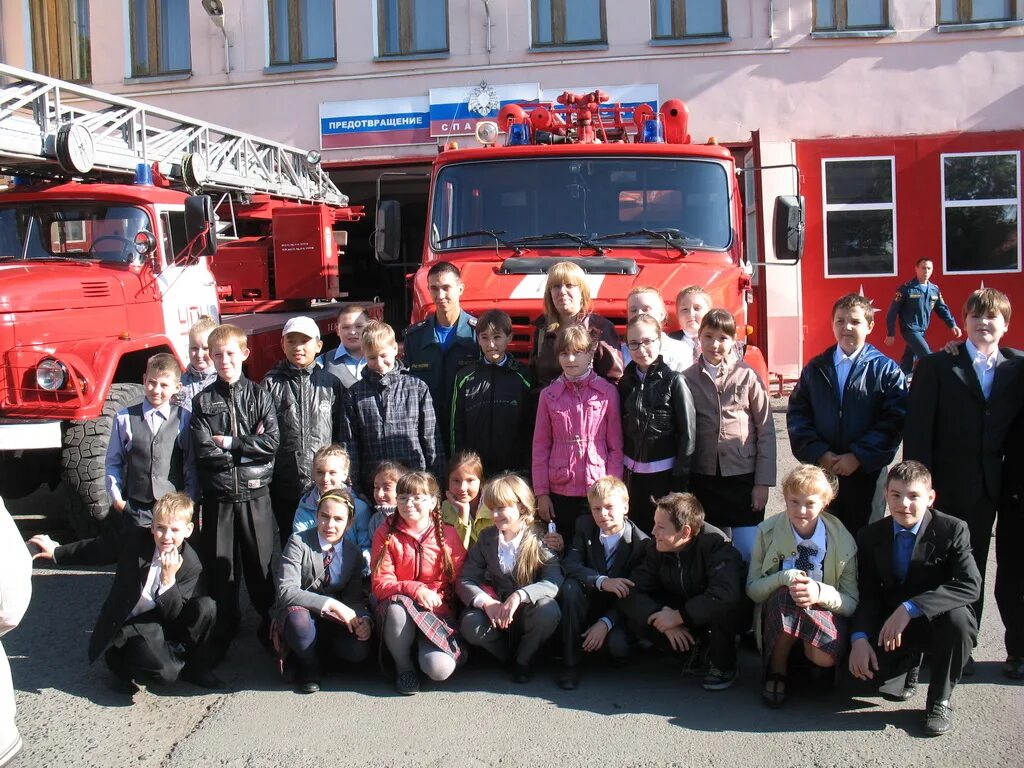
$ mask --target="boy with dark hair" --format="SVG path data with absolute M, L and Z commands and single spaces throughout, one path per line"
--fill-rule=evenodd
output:
M 286 359 L 279 361 L 267 374 L 261 384 L 271 393 L 277 411 L 280 441 L 274 463 L 274 476 L 271 485 L 271 498 L 282 547 L 292 532 L 292 525 L 299 500 L 312 483 L 312 459 L 317 450 L 342 439 L 345 434 L 340 421 L 344 418 L 342 401 L 344 389 L 339 379 L 317 364 L 316 357 L 322 345 L 319 328 L 312 318 L 303 316 L 289 318 L 283 329 L 281 344 Z
M 274 543 L 275 522 L 268 492 L 280 439 L 276 411 L 271 394 L 244 376 L 241 365 L 249 356 L 246 333 L 235 325 L 221 325 L 209 335 L 210 352 L 219 378 L 194 398 L 191 430 L 203 492 L 203 517 L 200 535 L 201 548 L 218 614 L 214 638 L 219 650 L 225 650 L 240 623 L 238 575 L 244 573 L 249 597 L 261 620 L 257 634 L 264 646 L 270 643 L 270 609 L 275 598 L 270 564 Z
M 966 522 L 977 568 L 984 579 L 992 531 L 1001 494 L 1003 448 L 1014 420 L 1024 404 L 1024 352 L 998 346 L 1009 325 L 1011 306 L 1007 296 L 994 288 L 976 289 L 964 304 L 964 326 L 968 338 L 955 354 L 937 353 L 920 360 L 911 387 L 904 442 L 904 458 L 919 461 L 931 470 L 941 509 Z M 1002 559 L 997 548 L 997 567 L 1015 568 L 1020 555 L 1004 546 Z M 973 609 L 980 622 L 984 590 L 980 592 Z
M 944 301 L 937 285 L 928 281 L 934 269 L 931 258 L 919 258 L 915 264 L 915 277 L 899 287 L 886 316 L 887 335 L 884 342 L 888 346 L 893 346 L 896 320 L 899 319 L 900 331 L 906 345 L 900 364 L 902 370 L 909 376 L 913 372 L 914 363 L 932 352 L 925 338 L 933 310 L 950 327 L 955 338 L 960 338 L 962 334 L 949 308 Z
M 398 348 L 393 328 L 385 323 L 372 321 L 363 329 L 362 346 L 367 362 L 360 381 L 345 393 L 346 429 L 345 447 L 351 461 L 351 477 L 358 490 L 368 497 L 373 497 L 373 469 L 383 460 L 398 461 L 413 470 L 427 471 L 438 477 L 444 477 L 445 455 L 430 393 L 425 383 L 407 372 L 397 360 Z
M 203 569 L 198 557 L 185 539 L 192 533 L 193 501 L 186 493 L 174 492 L 162 496 L 155 504 L 149 528 L 136 527 L 63 546 L 46 535 L 36 535 L 28 541 L 40 550 L 34 557 L 52 560 L 57 565 L 118 565 L 112 585 L 89 641 L 89 663 L 103 655 L 120 692 L 132 694 L 138 690 L 134 681 L 166 683 L 175 681 L 180 675 L 204 688 L 223 688 L 223 683 L 210 671 L 207 644 L 217 611 L 211 598 L 203 596 L 202 583 Z
M 866 341 L 873 327 L 874 309 L 866 297 L 849 293 L 838 300 L 832 310 L 833 330 L 837 343 L 814 358 L 805 366 L 789 400 L 787 426 L 793 452 L 800 462 L 818 465 L 839 477 L 838 494 L 829 509 L 854 536 L 868 522 L 879 475 L 894 458 L 900 442 L 906 410 L 906 379 L 898 365 Z
M 512 339 L 512 321 L 502 310 L 489 310 L 481 315 L 476 325 L 477 337 L 482 358 L 461 369 L 456 376 L 453 393 L 450 442 L 453 454 L 464 451 L 475 452 L 480 456 L 486 473 L 491 476 L 508 471 L 523 473 L 529 468 L 532 437 L 532 421 L 528 399 L 530 384 L 525 371 L 506 350 Z
M 563 561 L 565 576 L 558 598 L 562 612 L 563 670 L 557 682 L 562 689 L 575 689 L 579 682 L 579 667 L 583 652 L 594 653 L 606 648 L 613 661 L 620 662 L 628 655 L 631 637 L 618 601 L 628 596 L 634 584 L 629 575 L 643 559 L 651 539 L 627 518 L 629 503 L 628 489 L 620 478 L 607 476 L 598 480 L 587 492 L 591 515 L 577 518 L 571 547 L 565 554 Z
M 630 621 L 630 627 L 637 635 L 677 652 L 695 655 L 698 642 L 707 639 L 709 662 L 703 682 L 704 690 L 725 690 L 737 679 L 736 635 L 750 619 L 749 603 L 744 592 L 744 564 L 740 554 L 720 530 L 704 522 L 704 510 L 697 498 L 691 493 L 671 493 L 656 500 L 652 536 L 654 546 L 648 546 L 644 557 L 630 575 L 633 586 L 621 606 Z
M 114 418 L 105 460 L 105 483 L 112 508 L 121 514 L 124 525 L 148 527 L 152 518 L 152 510 L 157 499 L 173 491 L 187 491 L 193 499 L 199 498 L 198 483 L 189 431 L 189 411 L 172 403 L 172 398 L 181 388 L 181 367 L 173 355 L 159 352 L 148 359 L 143 381 L 145 397 L 142 402 L 119 411 Z
M 928 735 L 941 735 L 953 729 L 951 698 L 977 637 L 978 624 L 971 605 L 981 592 L 981 577 L 971 553 L 970 535 L 966 523 L 932 508 L 936 496 L 928 469 L 917 461 L 904 461 L 888 472 L 886 498 L 891 516 L 875 522 L 860 530 L 857 547 L 859 602 L 851 623 L 850 673 L 861 680 L 894 679 L 917 668 L 922 652 L 927 651 L 930 674 L 924 726 Z M 907 675 L 895 697 L 905 701 L 916 693 L 917 673 Z
M 405 332 L 403 358 L 410 373 L 427 384 L 435 411 L 436 421 L 441 426 L 446 449 L 451 453 L 449 426 L 451 422 L 451 402 L 455 377 L 460 368 L 479 359 L 475 330 L 477 322 L 474 317 L 461 310 L 460 301 L 464 288 L 458 268 L 449 262 L 442 261 L 434 264 L 427 272 L 427 287 L 435 306 L 435 312 L 429 317 L 407 328 Z

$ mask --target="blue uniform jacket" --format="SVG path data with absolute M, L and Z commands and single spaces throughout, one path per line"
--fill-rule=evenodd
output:
M 789 401 L 787 416 L 787 427 L 793 453 L 803 463 L 817 464 L 824 452 L 846 453 L 853 452 L 866 472 L 879 471 L 891 462 L 900 444 L 907 406 L 907 389 L 905 376 L 897 364 L 870 344 L 866 344 L 854 363 L 846 382 L 841 407 L 839 402 L 837 377 L 833 360 L 836 347 L 832 346 L 811 360 L 804 368 Z
M 906 329 L 913 332 L 924 333 L 928 327 L 933 309 L 950 328 L 956 327 L 956 321 L 942 297 L 939 287 L 931 282 L 923 286 L 916 277 L 899 286 L 886 317 L 887 336 L 894 336 L 895 324 L 898 316 L 901 330 Z
M 454 337 L 446 350 L 442 350 L 435 337 L 436 316 L 432 316 L 408 328 L 404 340 L 403 359 L 409 372 L 427 384 L 434 406 L 438 424 L 442 425 L 445 439 L 449 437 L 447 428 L 450 423 L 451 400 L 456 375 L 459 369 L 478 360 L 480 355 L 475 332 L 476 318 L 463 311 L 458 318 L 454 332 Z

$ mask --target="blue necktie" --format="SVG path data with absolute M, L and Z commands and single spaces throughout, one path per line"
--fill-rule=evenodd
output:
M 900 583 L 904 582 L 908 571 L 915 542 L 915 534 L 910 530 L 904 529 L 897 532 L 895 541 L 894 562 L 894 572 L 897 578 Z

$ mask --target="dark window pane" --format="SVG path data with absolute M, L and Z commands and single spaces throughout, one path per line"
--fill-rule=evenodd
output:
M 554 42 L 552 24 L 552 4 L 553 0 L 534 0 L 534 7 L 537 20 L 537 37 L 534 44 L 550 44 Z
M 600 7 L 600 0 L 564 0 L 565 8 L 565 43 L 603 40 L 603 36 L 601 28 Z
M 290 60 L 288 4 L 287 0 L 271 0 L 270 5 L 271 47 L 271 64 L 287 64 Z
M 1000 270 L 1016 270 L 1018 266 L 1018 250 L 1017 229 L 1018 209 L 1016 205 L 1004 206 L 980 206 L 945 208 L 946 272 Z
M 162 49 L 162 62 L 161 71 L 168 72 L 186 71 L 190 69 L 190 42 L 188 9 L 186 0 L 163 0 L 160 9 L 159 38 Z
M 834 0 L 816 0 L 816 27 L 819 29 L 836 29 L 836 22 L 834 12 Z
M 1017 199 L 1017 181 L 1018 175 L 1016 155 L 977 155 L 944 157 L 944 193 L 946 201 L 971 200 Z
M 827 262 L 829 275 L 892 274 L 894 268 L 893 211 L 831 211 L 827 213 Z
M 334 5 L 333 0 L 302 0 L 300 7 L 301 58 L 305 61 L 327 60 L 335 58 L 335 38 Z
M 445 0 L 415 0 L 413 19 L 413 47 L 415 51 L 438 51 L 447 50 L 448 46 L 447 38 Z
M 656 0 L 654 8 L 654 37 L 673 37 L 672 10 L 673 0 Z
M 685 0 L 686 20 L 686 26 L 685 35 L 702 35 L 719 34 L 723 32 L 722 21 L 722 9 L 720 3 L 713 0 Z
M 941 23 L 954 23 L 960 20 L 957 8 L 957 0 L 940 0 L 939 9 L 939 17 L 938 21 Z
M 834 162 L 826 162 L 826 204 L 891 203 L 893 199 L 891 161 L 887 159 Z
M 847 0 L 847 19 L 846 26 L 851 28 L 860 27 L 882 27 L 885 21 L 884 6 L 886 0 Z
M 1011 18 L 1012 4 L 1011 0 L 973 0 L 972 5 L 971 21 L 979 21 L 1006 20 Z

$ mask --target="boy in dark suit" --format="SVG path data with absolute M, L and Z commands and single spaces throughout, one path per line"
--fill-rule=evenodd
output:
M 904 438 L 904 458 L 922 462 L 931 472 L 940 506 L 946 513 L 967 521 L 975 560 L 983 580 L 1001 490 L 1002 452 L 1009 428 L 1024 402 L 1020 392 L 1024 382 L 1024 355 L 1016 350 L 998 346 L 1008 327 L 1011 309 L 1008 297 L 998 290 L 987 288 L 972 292 L 964 306 L 964 325 L 968 339 L 954 354 L 937 353 L 920 360 L 912 382 Z M 975 613 L 980 623 L 984 589 L 975 602 Z M 997 552 L 997 566 L 1002 566 Z
M 635 583 L 622 605 L 622 610 L 629 618 L 631 628 L 641 637 L 680 653 L 692 652 L 698 642 L 707 637 L 709 664 L 703 682 L 704 690 L 725 690 L 737 679 L 736 635 L 750 620 L 749 604 L 744 592 L 744 564 L 741 556 L 721 530 L 704 522 L 704 510 L 696 496 L 689 493 L 671 493 L 656 500 L 652 536 L 654 546 L 647 546 L 644 556 L 629 578 Z
M 185 492 L 172 492 L 161 497 L 154 506 L 150 528 L 133 527 L 102 537 L 62 545 L 43 534 L 29 540 L 41 550 L 34 557 L 53 560 L 56 565 L 117 565 L 113 583 L 88 643 L 90 663 L 102 655 L 118 681 L 117 689 L 132 695 L 137 689 L 134 681 L 172 683 L 180 675 L 204 688 L 223 688 L 223 684 L 210 670 L 206 644 L 215 621 L 216 607 L 209 597 L 201 596 L 202 567 L 197 555 L 185 540 L 192 532 L 193 501 Z
M 916 669 L 922 652 L 927 651 L 930 675 L 925 717 L 925 733 L 938 736 L 953 729 L 951 697 L 977 636 L 978 624 L 971 606 L 981 591 L 981 576 L 971 555 L 970 535 L 965 522 L 930 508 L 936 497 L 930 472 L 918 461 L 904 461 L 888 472 L 886 496 L 891 518 L 884 518 L 862 529 L 858 538 L 858 581 L 861 599 L 853 616 L 849 668 L 854 677 L 865 680 L 893 678 Z M 899 699 L 908 700 L 916 690 L 916 675 L 907 674 Z
M 582 516 L 577 519 L 572 546 L 563 558 L 564 579 L 558 597 L 562 612 L 563 670 L 557 683 L 564 689 L 575 689 L 579 682 L 581 651 L 592 653 L 606 647 L 613 660 L 623 660 L 628 653 L 630 638 L 623 615 L 617 604 L 619 599 L 627 596 L 634 585 L 628 576 L 643 558 L 650 541 L 649 537 L 626 517 L 629 501 L 627 486 L 618 478 L 608 475 L 598 480 L 587 492 L 592 518 Z

